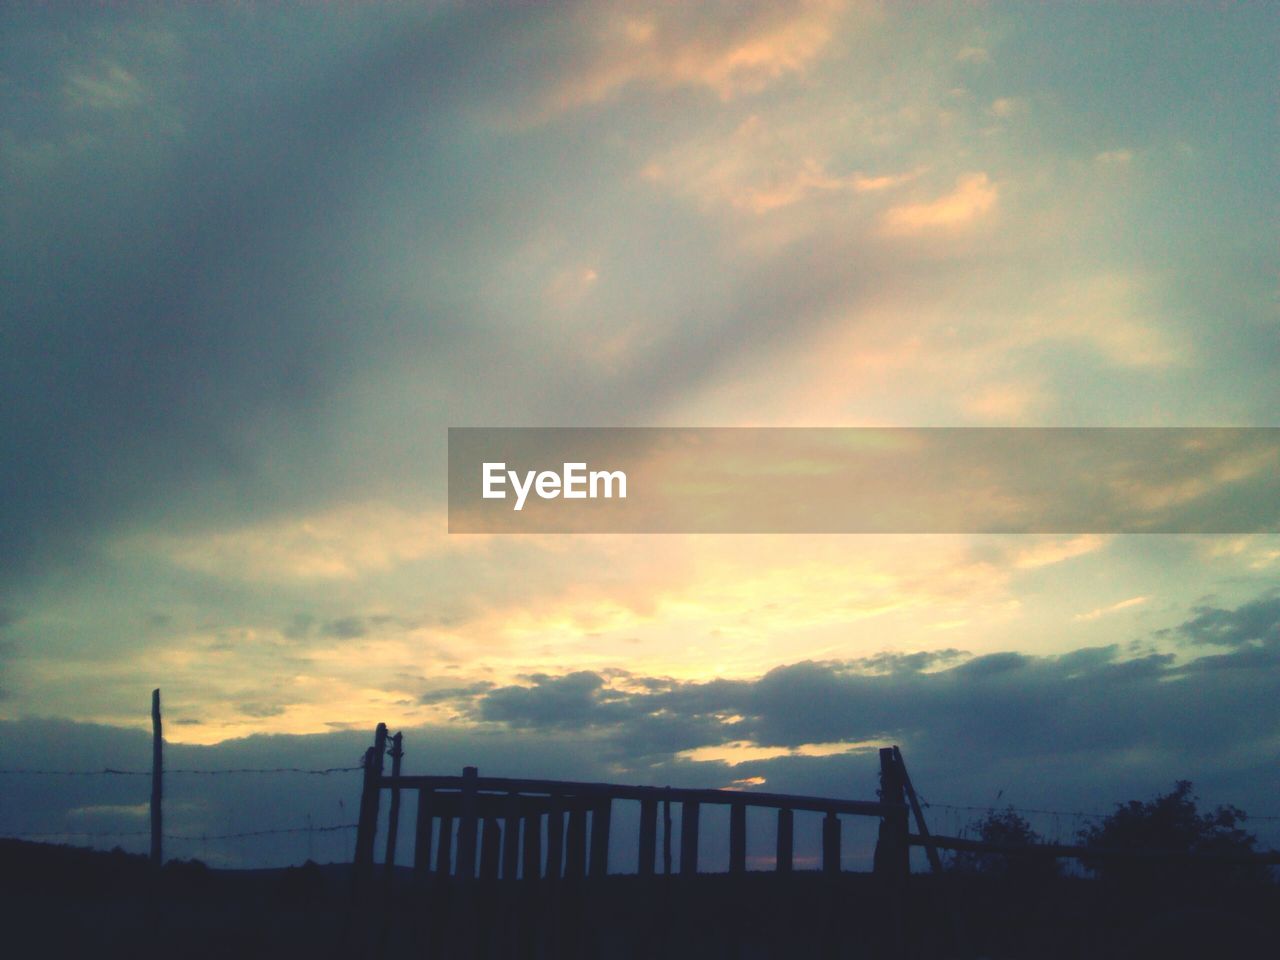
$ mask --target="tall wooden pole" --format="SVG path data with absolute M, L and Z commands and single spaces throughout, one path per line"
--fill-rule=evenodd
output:
M 162 841 L 162 809 L 163 747 L 160 696 L 160 689 L 154 689 L 152 697 L 153 749 L 152 776 L 152 786 L 150 808 L 150 824 L 151 830 L 150 859 L 153 867 L 159 867 L 163 864 Z
M 388 885 L 393 882 L 398 834 L 398 820 L 400 804 L 400 786 L 392 786 L 391 791 L 384 868 L 385 879 Z M 391 775 L 394 781 L 399 779 L 401 772 L 401 765 L 403 736 L 401 732 L 397 732 L 392 739 L 390 754 L 392 760 Z
M 363 766 L 363 784 L 355 848 L 353 877 L 356 890 L 365 890 L 373 869 L 375 836 L 376 832 L 383 766 L 387 740 L 387 729 L 385 723 L 379 723 L 376 727 L 374 745 L 366 751 Z

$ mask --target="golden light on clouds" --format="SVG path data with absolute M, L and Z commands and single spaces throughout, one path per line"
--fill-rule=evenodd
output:
M 963 227 L 989 214 L 996 204 L 999 190 L 984 172 L 965 174 L 959 178 L 953 191 L 930 201 L 893 206 L 883 215 L 882 222 L 886 233 L 898 235 L 916 234 L 934 230 L 949 230 Z

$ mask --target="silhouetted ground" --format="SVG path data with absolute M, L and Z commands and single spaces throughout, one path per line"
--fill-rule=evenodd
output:
M 213 871 L 197 863 L 170 863 L 156 876 L 141 856 L 0 840 L 0 921 L 5 925 L 4 954 L 11 957 L 258 958 L 395 956 L 513 956 L 537 939 L 537 956 L 809 958 L 893 956 L 900 930 L 906 958 L 1094 958 L 1271 957 L 1280 938 L 1280 893 L 1274 885 L 1197 884 L 1182 878 L 1174 888 L 1133 890 L 1075 877 L 1032 883 L 959 875 L 911 877 L 902 925 L 896 925 L 898 898 L 870 875 L 751 874 L 739 880 L 721 874 L 647 881 L 619 875 L 601 883 L 416 888 L 403 870 L 390 890 L 379 884 L 364 913 L 353 910 L 350 869 L 343 864 L 254 871 Z

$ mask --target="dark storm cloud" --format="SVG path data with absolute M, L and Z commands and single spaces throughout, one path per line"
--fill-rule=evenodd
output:
M 1280 593 L 1271 593 L 1234 609 L 1225 609 L 1206 605 L 1193 608 L 1194 615 L 1173 631 L 1194 643 L 1227 646 L 1239 646 L 1255 643 L 1275 643 L 1280 637 Z
M 496 685 L 491 682 L 487 681 L 481 681 L 465 686 L 444 688 L 428 692 L 420 696 L 418 702 L 423 705 L 430 705 L 444 702 L 465 700 L 488 691 Z
M 1085 648 L 1054 657 L 998 652 L 951 665 L 960 655 L 953 651 L 927 658 L 882 656 L 853 661 L 804 662 L 781 666 L 752 681 L 680 681 L 648 677 L 609 678 L 589 671 L 531 678 L 531 684 L 459 692 L 454 704 L 478 719 L 550 734 L 568 729 L 594 731 L 607 754 L 623 765 L 642 765 L 697 747 L 741 741 L 783 749 L 831 742 L 899 741 L 930 761 L 949 764 L 984 754 L 1043 766 L 1091 755 L 1098 762 L 1169 765 L 1168 776 L 1179 776 L 1174 766 L 1219 768 L 1226 748 L 1241 756 L 1268 756 L 1280 721 L 1280 637 L 1270 635 L 1263 643 L 1182 663 L 1170 652 L 1123 658 L 1120 646 Z M 1274 610 L 1274 599 L 1265 598 L 1216 615 L 1240 623 L 1257 623 L 1258 609 Z

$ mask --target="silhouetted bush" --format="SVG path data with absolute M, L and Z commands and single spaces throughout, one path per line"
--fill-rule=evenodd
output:
M 1037 845 L 1043 843 L 1043 839 L 1011 805 L 1001 812 L 993 810 L 970 825 L 970 831 L 977 840 L 1006 847 L 1027 849 L 1027 853 L 958 852 L 953 860 L 953 869 L 964 872 L 1020 881 L 1043 881 L 1058 876 L 1060 872 L 1059 864 L 1052 858 L 1036 854 L 1033 849 Z
M 1270 870 L 1262 864 L 1213 859 L 1213 855 L 1247 855 L 1255 852 L 1256 838 L 1241 827 L 1247 814 L 1232 806 L 1219 806 L 1210 812 L 1200 813 L 1190 780 L 1179 780 L 1171 791 L 1147 802 L 1129 801 L 1100 823 L 1079 832 L 1082 845 L 1103 849 L 1134 851 L 1134 858 L 1085 859 L 1083 864 L 1105 880 L 1143 889 L 1187 886 L 1258 884 L 1270 881 Z

